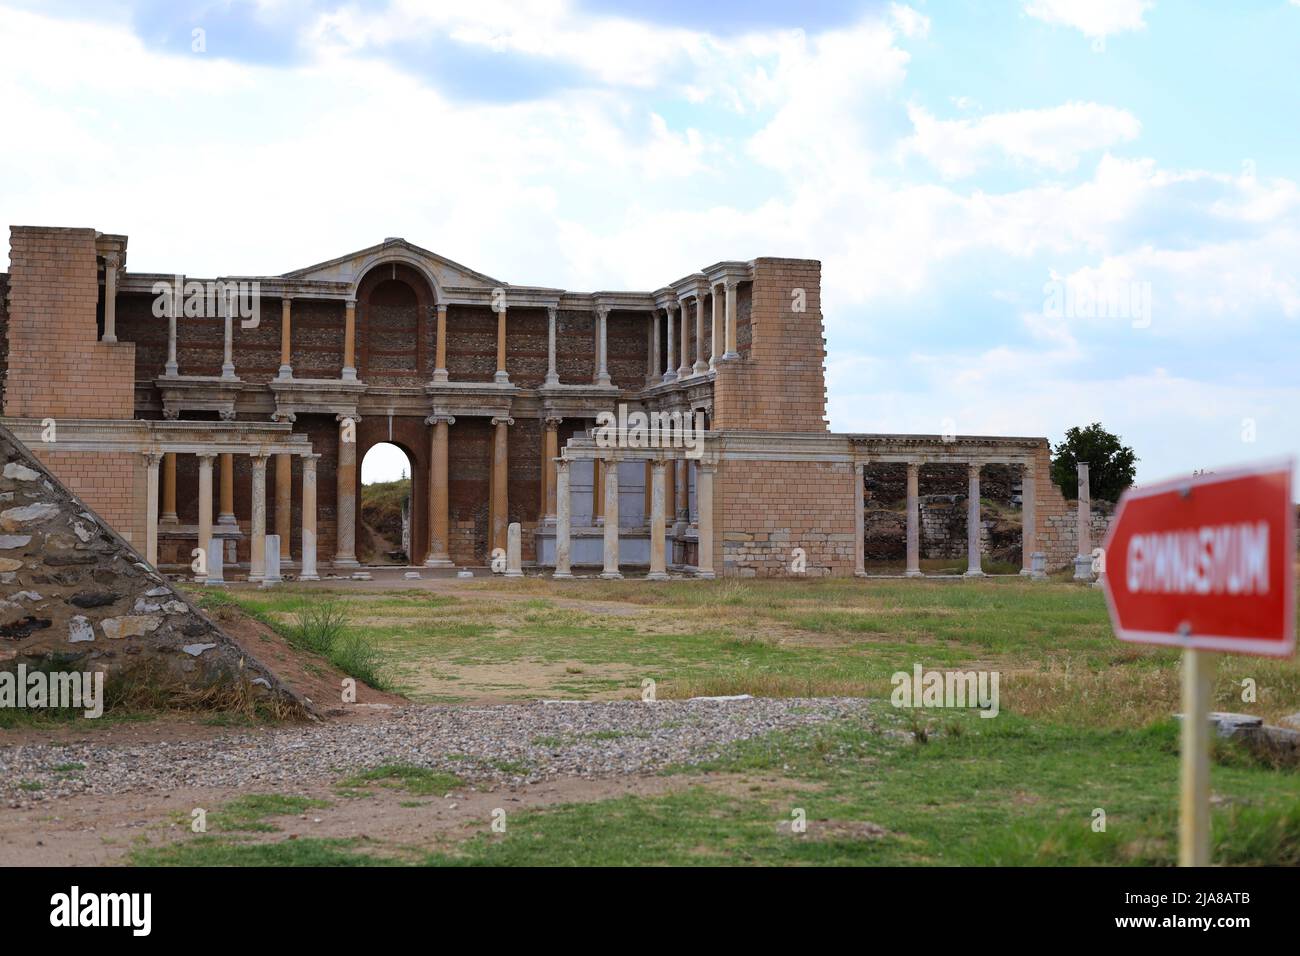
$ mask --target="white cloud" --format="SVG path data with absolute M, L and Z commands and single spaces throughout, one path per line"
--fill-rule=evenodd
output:
M 949 180 L 967 176 L 1003 157 L 1023 164 L 1061 172 L 1076 168 L 1081 154 L 1136 139 L 1142 124 L 1129 111 L 1093 103 L 1068 103 L 1057 107 L 990 114 L 976 119 L 939 120 L 920 106 L 908 108 L 915 132 L 903 145 L 904 154 L 919 154 Z
M 1028 15 L 1048 23 L 1064 25 L 1078 30 L 1088 37 L 1096 39 L 1124 32 L 1140 30 L 1145 28 L 1144 14 L 1155 6 L 1153 0 L 1025 0 L 1024 9 Z
M 891 3 L 890 10 L 890 16 L 891 20 L 903 36 L 910 38 L 924 38 L 928 36 L 930 28 L 930 18 L 920 13 L 912 7 L 905 4 Z

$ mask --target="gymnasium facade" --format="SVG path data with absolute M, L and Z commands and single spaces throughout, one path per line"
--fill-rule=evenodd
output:
M 918 575 L 922 548 L 918 503 L 927 465 L 964 466 L 968 480 L 969 573 L 979 574 L 980 474 L 985 465 L 1009 465 L 1020 475 L 1024 571 L 1038 550 L 1050 569 L 1074 558 L 1067 504 L 1048 478 L 1049 448 L 1045 438 L 830 433 L 826 419 L 820 262 L 777 258 L 717 262 L 651 291 L 576 291 L 509 284 L 397 238 L 281 275 L 209 277 L 131 272 L 127 237 L 89 229 L 15 226 L 10 229 L 10 272 L 0 275 L 4 425 L 161 571 L 188 572 L 193 551 L 218 540 L 231 577 L 264 577 L 267 535 L 277 535 L 284 574 L 309 580 L 359 569 L 359 464 L 374 444 L 391 441 L 410 459 L 410 563 L 426 568 L 484 567 L 510 543 L 509 525 L 517 523 L 523 567 L 554 573 L 771 576 L 863 574 L 864 470 L 888 465 L 906 471 L 906 573 Z M 613 442 L 597 440 L 600 421 L 632 415 L 704 427 L 692 443 L 620 433 Z

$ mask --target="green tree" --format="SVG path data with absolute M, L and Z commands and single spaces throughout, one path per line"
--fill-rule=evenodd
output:
M 1118 435 L 1109 432 L 1098 423 L 1093 423 L 1085 428 L 1073 427 L 1067 430 L 1064 440 L 1054 448 L 1052 460 L 1052 479 L 1067 499 L 1078 500 L 1077 464 L 1082 461 L 1089 464 L 1089 488 L 1092 497 L 1113 502 L 1134 482 L 1137 459 L 1132 448 L 1123 445 Z

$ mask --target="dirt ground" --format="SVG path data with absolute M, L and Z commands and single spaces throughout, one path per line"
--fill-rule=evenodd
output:
M 482 791 L 461 787 L 450 795 L 414 796 L 404 790 L 375 787 L 369 797 L 339 797 L 330 786 L 304 787 L 291 794 L 326 801 L 331 805 L 296 816 L 267 818 L 278 832 L 244 834 L 250 841 L 278 841 L 288 838 L 368 838 L 375 851 L 391 857 L 448 849 L 478 833 L 490 832 L 494 810 L 505 810 L 507 825 L 512 812 L 562 804 L 595 801 L 627 795 L 656 795 L 700 783 L 702 778 L 690 776 L 629 775 L 598 779 L 560 778 L 542 783 Z M 246 790 L 206 788 L 167 792 L 137 792 L 113 796 L 79 795 L 33 809 L 0 811 L 0 866 L 107 866 L 124 864 L 133 848 L 162 846 L 188 837 L 192 810 L 199 807 L 211 812 L 235 798 L 248 795 Z

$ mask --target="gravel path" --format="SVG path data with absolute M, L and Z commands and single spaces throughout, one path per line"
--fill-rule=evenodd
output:
M 137 790 L 171 790 L 184 787 L 290 787 L 308 780 L 334 780 L 352 771 L 390 764 L 407 764 L 451 772 L 474 781 L 489 783 L 536 781 L 557 775 L 595 777 L 654 770 L 673 764 L 696 764 L 714 758 L 735 741 L 847 717 L 871 722 L 871 701 L 856 698 L 742 700 L 560 702 L 474 707 L 403 707 L 387 719 L 365 724 L 319 724 L 228 736 L 211 740 L 122 745 L 84 743 L 0 748 L 0 798 L 12 808 L 77 793 L 109 794 Z

